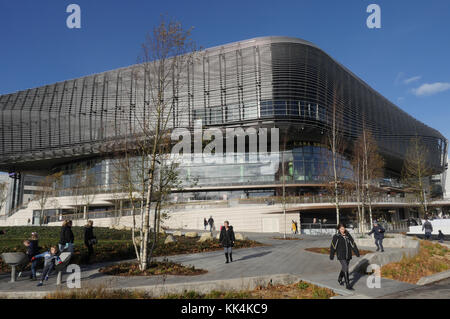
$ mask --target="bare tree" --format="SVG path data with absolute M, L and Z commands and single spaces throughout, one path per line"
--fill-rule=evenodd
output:
M 59 188 L 59 184 L 61 180 L 62 174 L 61 172 L 50 175 L 47 176 L 38 182 L 38 189 L 35 193 L 33 200 L 36 200 L 38 204 L 40 209 L 40 213 L 39 224 L 42 225 L 44 218 L 44 212 L 47 205 L 51 205 L 55 206 L 57 201 L 54 197 L 58 188 Z
M 425 215 L 427 211 L 427 193 L 429 185 L 426 181 L 427 178 L 432 175 L 432 170 L 428 163 L 428 149 L 420 137 L 416 136 L 410 140 L 410 144 L 407 150 L 402 170 L 402 182 L 408 186 L 418 201 L 423 215 Z
M 0 213 L 6 203 L 7 199 L 8 192 L 7 194 L 8 188 L 8 183 L 6 182 L 1 182 L 0 185 Z M 6 211 L 5 212 L 6 214 Z
M 372 227 L 372 201 L 374 192 L 377 187 L 376 182 L 383 174 L 384 161 L 378 151 L 378 146 L 376 141 L 370 131 L 363 127 L 363 131 L 354 144 L 352 163 L 354 171 L 354 176 L 353 176 L 358 203 L 359 225 L 359 232 L 365 232 L 365 208 L 368 207 L 369 211 L 369 215 L 370 227 Z
M 182 88 L 187 82 L 187 70 L 192 67 L 195 57 L 195 47 L 191 39 L 191 29 L 185 31 L 179 22 L 167 19 L 163 17 L 160 24 L 148 34 L 142 46 L 142 53 L 139 60 L 140 64 L 132 72 L 132 82 L 141 84 L 141 88 L 136 89 L 136 99 L 142 101 L 142 105 L 134 105 L 130 102 L 130 113 L 133 117 L 134 122 L 127 127 L 128 135 L 120 151 L 123 157 L 118 164 L 121 168 L 119 187 L 130 203 L 133 213 L 132 237 L 139 266 L 141 270 L 146 269 L 151 262 L 158 240 L 160 224 L 164 215 L 163 211 L 165 203 L 173 190 L 179 187 L 178 165 L 171 155 L 171 134 L 173 129 L 178 126 L 188 112 L 187 105 L 178 107 L 179 101 L 182 97 Z
M 340 194 L 343 181 L 344 183 L 343 164 L 344 156 L 346 148 L 346 144 L 343 132 L 343 111 L 341 103 L 338 100 L 338 89 L 335 87 L 333 95 L 333 100 L 331 112 L 331 116 L 329 118 L 329 128 L 325 135 L 325 142 L 328 148 L 326 158 L 327 164 L 325 170 L 325 176 L 329 181 L 334 198 L 336 211 L 336 220 L 338 225 L 340 221 Z
M 83 172 L 81 179 L 82 184 L 79 190 L 80 199 L 83 206 L 83 218 L 88 220 L 88 215 L 89 209 L 96 197 L 98 192 L 98 186 L 96 182 L 96 177 L 94 173 L 88 169 Z

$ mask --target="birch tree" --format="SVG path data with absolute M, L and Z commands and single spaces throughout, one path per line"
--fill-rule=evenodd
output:
M 343 132 L 343 111 L 342 106 L 338 99 L 338 89 L 335 87 L 333 94 L 333 102 L 331 108 L 331 113 L 329 117 L 329 127 L 325 135 L 325 142 L 328 148 L 326 159 L 327 160 L 326 175 L 327 180 L 331 177 L 330 183 L 333 194 L 336 212 L 336 220 L 338 225 L 340 222 L 340 191 L 343 181 L 343 176 L 342 172 L 343 164 L 343 159 L 346 148 L 346 144 Z
M 375 190 L 377 186 L 376 183 L 377 179 L 383 176 L 384 161 L 378 151 L 378 145 L 371 132 L 364 127 L 361 134 L 355 142 L 354 147 L 352 161 L 354 172 L 354 176 L 356 195 L 357 195 L 360 232 L 364 232 L 366 206 L 369 211 L 369 215 L 370 227 L 372 227 L 373 216 L 372 215 L 372 201 Z
M 180 185 L 178 174 L 178 165 L 171 155 L 171 131 L 180 125 L 181 121 L 186 119 L 189 111 L 188 105 L 181 105 L 180 99 L 191 99 L 184 92 L 183 88 L 187 82 L 187 75 L 189 68 L 192 72 L 195 55 L 195 46 L 191 38 L 191 29 L 185 30 L 179 22 L 167 19 L 163 17 L 160 24 L 151 31 L 142 45 L 142 52 L 138 64 L 132 74 L 132 83 L 142 86 L 136 89 L 136 100 L 142 101 L 141 105 L 130 103 L 130 114 L 134 118 L 136 125 L 132 125 L 127 129 L 130 134 L 123 149 L 125 157 L 122 163 L 124 192 L 131 204 L 133 213 L 136 209 L 137 215 L 133 214 L 133 224 L 132 237 L 139 266 L 141 270 L 145 270 L 150 265 L 158 240 L 158 231 L 165 203 L 172 191 Z
M 429 157 L 428 149 L 420 137 L 416 136 L 411 139 L 406 154 L 402 170 L 402 182 L 409 187 L 409 188 L 415 196 L 419 203 L 419 206 L 423 216 L 427 213 L 427 193 L 429 186 L 426 180 L 433 174 L 432 170 L 428 163 L 428 155 Z
M 56 191 L 59 187 L 58 187 L 61 180 L 62 174 L 61 172 L 44 177 L 38 184 L 38 189 L 35 193 L 33 200 L 37 201 L 40 210 L 39 217 L 39 224 L 42 225 L 44 218 L 44 212 L 46 207 L 51 204 L 55 206 L 57 204 L 57 200 L 55 199 Z
M 4 182 L 1 182 L 0 185 L 0 212 L 1 212 L 7 201 L 7 197 L 8 183 Z M 6 210 L 5 213 L 6 215 Z

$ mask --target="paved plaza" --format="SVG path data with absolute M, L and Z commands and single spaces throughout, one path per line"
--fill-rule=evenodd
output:
M 363 296 L 370 298 L 375 298 L 398 294 L 419 286 L 386 279 L 381 279 L 381 288 L 367 288 L 367 275 L 351 274 L 351 278 L 355 291 L 350 293 L 337 283 L 337 276 L 341 267 L 337 260 L 330 261 L 329 256 L 305 251 L 309 247 L 329 247 L 331 237 L 301 236 L 302 240 L 277 240 L 272 238 L 281 234 L 264 234 L 250 233 L 246 236 L 267 245 L 262 247 L 238 249 L 233 251 L 233 263 L 225 264 L 225 258 L 222 251 L 172 256 L 167 258 L 173 261 L 207 270 L 207 274 L 194 276 L 165 276 L 143 277 L 121 277 L 104 275 L 98 272 L 99 268 L 110 263 L 92 265 L 87 267 L 82 267 L 82 287 L 108 286 L 118 288 L 139 287 L 166 284 L 177 284 L 223 280 L 282 274 L 290 274 L 295 275 L 306 281 L 334 289 L 338 294 Z M 10 292 L 28 292 L 51 291 L 56 289 L 56 278 L 54 274 L 43 287 L 36 287 L 36 282 L 29 281 L 27 273 L 13 284 L 9 282 L 9 275 L 3 273 L 0 277 L 0 294 Z M 357 257 L 353 257 L 352 263 L 356 263 Z M 67 274 L 63 278 L 63 285 L 67 276 Z M 365 249 L 374 249 L 366 247 L 359 247 Z M 395 248 L 386 248 L 387 251 Z

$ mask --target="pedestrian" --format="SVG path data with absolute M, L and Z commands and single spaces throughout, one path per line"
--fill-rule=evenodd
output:
M 92 256 L 94 255 L 94 251 L 93 247 L 97 242 L 97 240 L 94 234 L 93 229 L 93 222 L 92 220 L 88 220 L 87 224 L 85 225 L 84 232 L 84 243 L 88 250 L 87 262 L 89 265 Z
M 63 252 L 64 251 L 66 250 L 72 253 L 75 251 L 73 249 L 74 237 L 71 227 L 72 227 L 72 221 L 70 220 L 65 220 L 62 225 L 61 232 L 60 231 L 59 251 Z
M 30 239 L 24 241 L 24 245 L 28 248 L 26 253 L 28 258 L 31 263 L 31 270 L 30 279 L 32 280 L 36 280 L 36 272 L 38 260 L 33 260 L 32 262 L 32 257 L 33 257 L 39 254 L 38 238 L 38 234 L 35 232 L 33 232 Z
M 384 237 L 385 229 L 380 225 L 379 225 L 377 221 L 374 221 L 372 230 L 368 233 L 369 236 L 373 234 L 372 233 L 374 234 L 375 244 L 377 248 L 376 251 L 379 251 L 381 248 L 381 252 L 384 252 L 383 244 L 382 244 Z
M 443 243 L 444 239 L 445 239 L 445 235 L 443 234 L 441 230 L 438 230 L 438 239 L 439 243 Z
M 204 229 L 205 231 L 208 225 L 208 222 L 206 218 L 205 217 L 203 223 L 204 221 Z
M 210 227 L 210 232 L 212 232 L 214 225 L 214 220 L 211 215 L 209 219 L 208 218 L 208 223 Z
M 358 258 L 360 255 L 358 248 L 352 237 L 348 232 L 343 224 L 339 224 L 337 228 L 338 230 L 337 234 L 334 235 L 330 246 L 330 260 L 333 260 L 336 253 L 337 258 L 341 264 L 341 269 L 340 273 L 338 277 L 338 282 L 341 286 L 344 284 L 342 280 L 344 277 L 346 289 L 353 290 L 350 284 L 348 269 L 349 269 L 349 263 L 352 258 L 352 251 Z
M 58 250 L 56 246 L 51 246 L 50 250 L 44 253 L 32 257 L 32 261 L 36 261 L 39 258 L 44 258 L 44 267 L 41 279 L 37 286 L 41 286 L 43 285 L 43 281 L 46 280 L 47 281 L 49 276 L 54 269 L 55 269 L 55 265 L 58 264 L 62 263 L 61 259 L 60 258 L 57 254 Z
M 232 247 L 234 246 L 235 238 L 234 232 L 232 226 L 230 226 L 228 221 L 225 221 L 223 226 L 221 228 L 220 234 L 219 241 L 224 248 L 225 255 L 226 259 L 226 263 L 229 263 L 229 261 L 233 262 L 232 255 Z
M 424 229 L 425 233 L 425 239 L 430 240 L 433 229 L 431 222 L 429 221 L 427 217 L 425 217 L 425 221 L 423 225 L 422 226 L 422 232 Z
M 293 234 L 297 234 L 297 230 L 295 221 L 293 219 L 292 222 L 292 232 Z

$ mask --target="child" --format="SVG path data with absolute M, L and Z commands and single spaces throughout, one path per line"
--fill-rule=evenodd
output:
M 38 236 L 36 232 L 31 233 L 31 238 L 30 240 L 26 240 L 22 243 L 27 247 L 27 251 L 26 253 L 31 263 L 31 270 L 30 279 L 32 280 L 36 280 L 36 276 L 37 260 L 32 260 L 33 257 L 39 254 L 38 241 Z M 19 278 L 21 274 L 22 273 L 19 273 Z
M 49 274 L 54 270 L 56 264 L 61 264 L 62 262 L 59 256 L 56 255 L 58 251 L 57 247 L 55 246 L 51 246 L 50 251 L 37 255 L 33 257 L 32 256 L 32 261 L 37 260 L 35 259 L 44 257 L 44 267 L 41 279 L 37 286 L 42 286 L 43 284 L 44 278 L 47 282 Z

